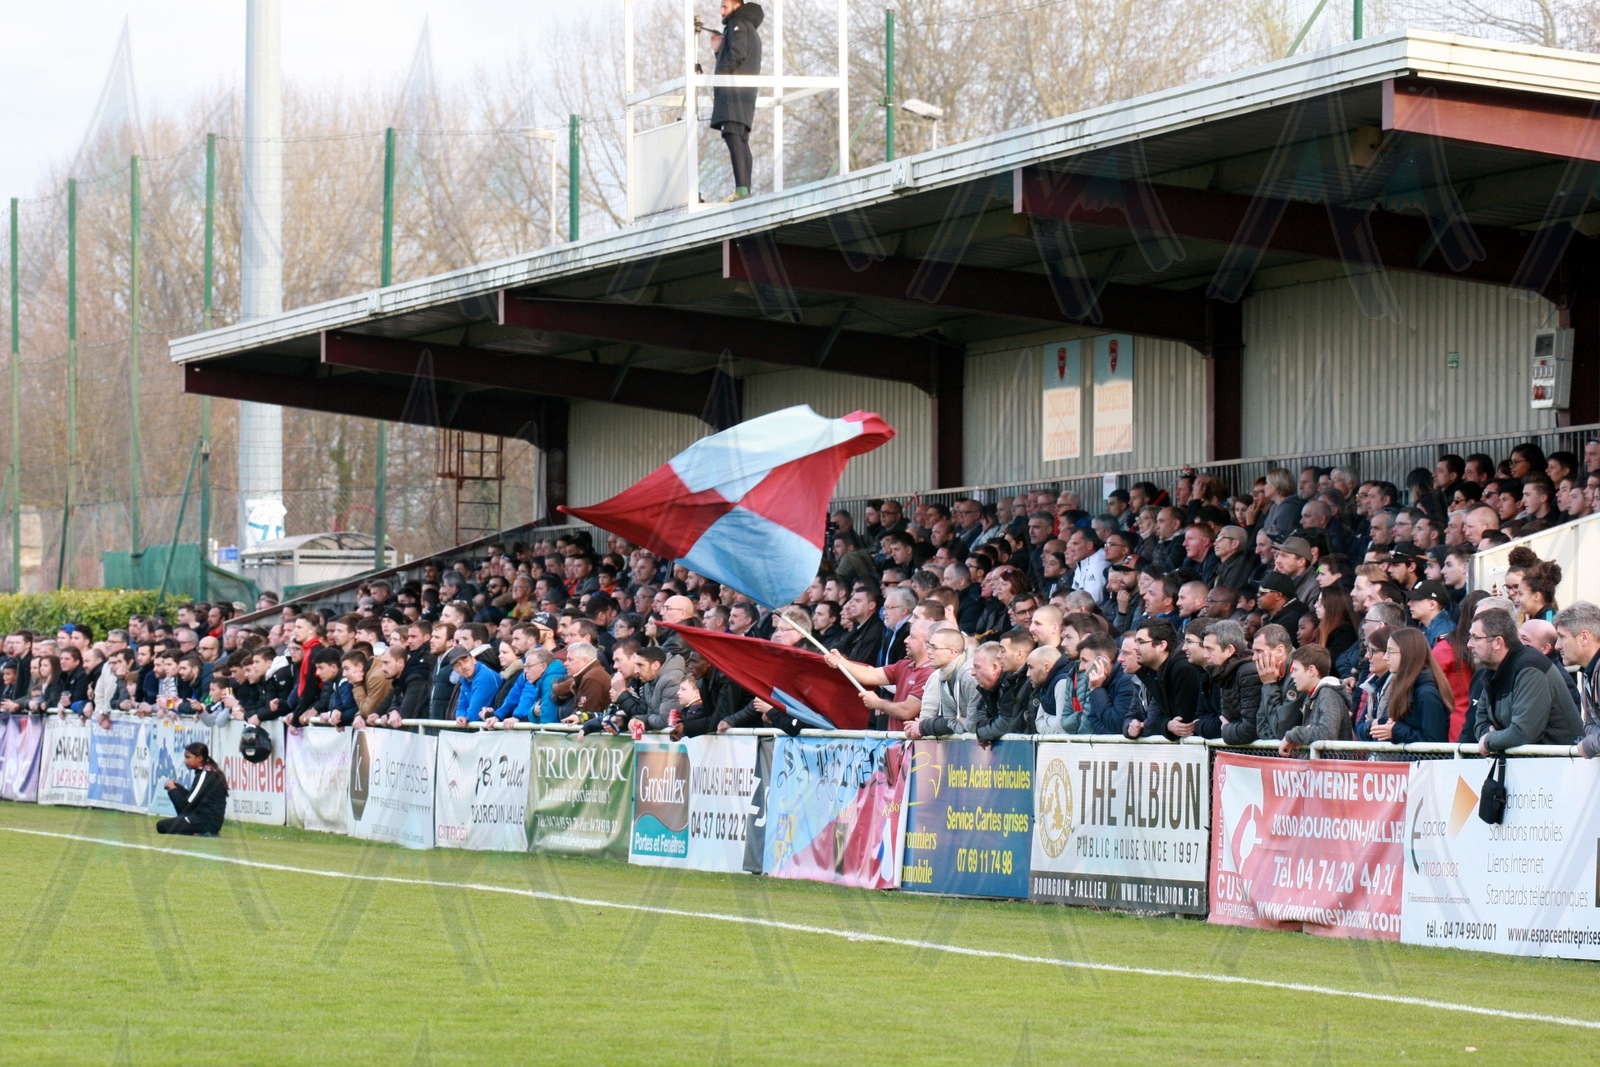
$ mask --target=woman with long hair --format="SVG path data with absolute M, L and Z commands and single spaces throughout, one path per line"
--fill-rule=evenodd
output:
M 1458 608 L 1458 622 L 1453 631 L 1436 641 L 1432 650 L 1434 657 L 1446 675 L 1453 698 L 1448 739 L 1461 740 L 1466 730 L 1467 715 L 1470 705 L 1470 688 L 1474 670 L 1467 646 L 1471 624 L 1479 604 L 1490 595 L 1486 590 L 1475 590 L 1465 596 Z
M 1562 579 L 1562 568 L 1553 561 L 1540 561 L 1529 567 L 1523 572 L 1517 602 L 1526 620 L 1538 619 L 1548 622 L 1553 622 L 1558 606 L 1556 602 L 1556 589 Z
M 59 659 L 53 655 L 37 655 L 32 659 L 30 687 L 26 704 L 29 710 L 37 712 L 54 709 L 60 702 L 64 690 Z
M 1384 688 L 1388 680 L 1387 646 L 1392 631 L 1390 627 L 1381 625 L 1366 636 L 1362 654 L 1368 665 L 1368 673 L 1357 689 L 1354 717 L 1354 732 L 1361 740 L 1371 740 L 1368 730 L 1372 722 L 1387 717 L 1384 711 L 1387 695 Z
M 157 829 L 160 834 L 215 836 L 219 834 L 226 813 L 228 789 L 223 773 L 210 755 L 208 745 L 195 741 L 184 748 L 184 763 L 196 775 L 188 789 L 169 778 L 163 783 L 177 813 L 174 817 L 158 820 Z
M 1354 607 L 1351 598 L 1341 585 L 1334 584 L 1323 588 L 1314 607 L 1319 626 L 1317 642 L 1327 649 L 1335 663 L 1357 641 L 1357 627 Z
M 1368 720 L 1366 733 L 1373 741 L 1387 741 L 1398 744 L 1448 741 L 1452 698 L 1449 681 L 1430 650 L 1425 635 L 1413 626 L 1392 631 L 1387 648 L 1387 662 L 1391 678 L 1384 688 L 1386 694 L 1385 719 Z

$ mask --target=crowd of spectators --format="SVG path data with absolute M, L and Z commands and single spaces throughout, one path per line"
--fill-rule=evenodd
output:
M 0 710 L 193 715 L 368 728 L 427 718 L 501 729 L 515 723 L 573 723 L 586 732 L 697 734 L 763 724 L 797 732 L 798 722 L 743 690 L 661 623 L 827 650 L 827 660 L 859 683 L 872 726 L 916 738 L 968 733 L 987 743 L 1007 734 L 1222 738 L 1228 744 L 1274 741 L 1285 755 L 1323 740 L 1477 742 L 1485 753 L 1537 742 L 1600 752 L 1600 608 L 1555 602 L 1561 567 L 1518 548 L 1501 590 L 1469 589 L 1472 554 L 1600 508 L 1600 441 L 1581 457 L 1522 444 L 1506 459 L 1447 455 L 1398 486 L 1342 468 L 1273 469 L 1239 496 L 1218 478 L 1186 472 L 1166 488 L 1145 481 L 1112 493 L 1102 514 L 1088 513 L 1075 493 L 1040 491 L 988 501 L 870 501 L 862 514 L 832 513 L 821 568 L 807 592 L 775 613 L 706 578 L 613 536 L 602 554 L 585 534 L 493 546 L 482 560 L 424 567 L 419 581 L 365 583 L 352 613 L 315 612 L 263 598 L 252 623 L 236 621 L 232 604 L 179 607 L 173 619 L 137 617 L 99 637 L 84 625 L 65 625 L 53 636 L 20 631 L 5 638 Z

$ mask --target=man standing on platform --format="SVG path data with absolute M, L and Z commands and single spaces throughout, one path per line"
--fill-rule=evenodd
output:
M 723 19 L 723 32 L 712 34 L 711 41 L 715 57 L 714 75 L 760 75 L 763 49 L 757 31 L 765 16 L 760 4 L 729 0 L 721 0 L 720 13 Z M 713 94 L 713 109 L 709 127 L 719 130 L 730 154 L 735 186 L 734 200 L 750 196 L 753 161 L 748 140 L 753 126 L 757 95 L 757 88 L 715 87 Z

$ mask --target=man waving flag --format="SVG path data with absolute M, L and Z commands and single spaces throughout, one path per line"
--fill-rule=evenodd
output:
M 791 602 L 808 587 L 817 570 L 823 548 L 827 509 L 838 480 L 849 459 L 879 447 L 894 436 L 894 430 L 877 415 L 858 411 L 839 419 L 826 419 L 804 404 L 757 417 L 700 440 L 621 494 L 593 506 L 560 510 L 620 536 L 732 588 L 771 609 Z

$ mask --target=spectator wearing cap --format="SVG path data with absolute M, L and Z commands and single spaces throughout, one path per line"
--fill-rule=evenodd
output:
M 1296 584 L 1287 575 L 1275 571 L 1266 575 L 1260 582 L 1258 600 L 1260 608 L 1264 616 L 1264 625 L 1280 625 L 1290 634 L 1296 633 L 1301 617 L 1307 613 L 1307 607 L 1297 599 Z
M 1402 588 L 1409 591 L 1414 588 L 1423 580 L 1428 557 L 1424 551 L 1409 543 L 1394 545 L 1384 566 L 1391 580 Z
M 1321 591 L 1316 578 L 1316 552 L 1305 538 L 1294 536 L 1286 539 L 1278 545 L 1274 560 L 1274 569 L 1287 577 L 1294 583 L 1296 599 L 1308 607 L 1314 604 Z
M 1449 590 L 1440 582 L 1424 581 L 1411 588 L 1407 594 L 1409 613 L 1423 630 L 1430 646 L 1447 637 L 1455 629 L 1455 624 L 1449 613 L 1454 602 Z
M 1496 754 L 1518 746 L 1531 744 L 1574 745 L 1585 731 L 1560 669 L 1537 649 L 1521 644 L 1511 612 L 1495 607 L 1486 610 L 1481 606 L 1471 625 L 1468 647 L 1475 661 L 1488 671 L 1481 700 L 1475 701 L 1470 725 L 1482 755 Z

